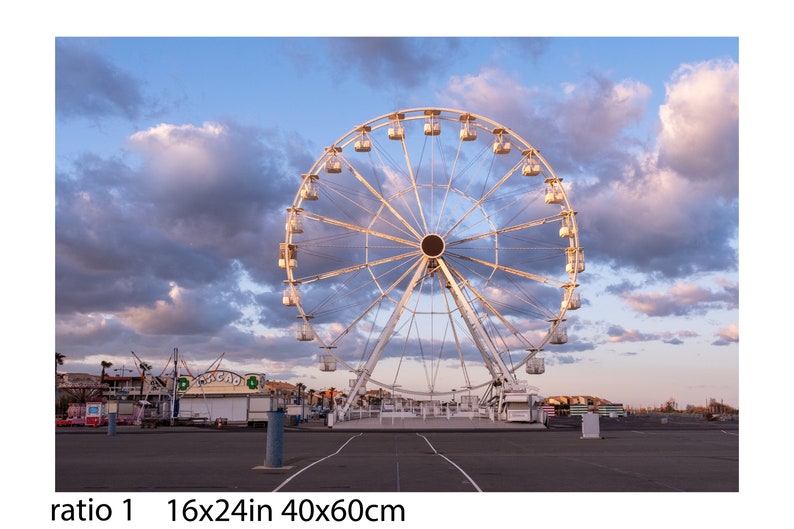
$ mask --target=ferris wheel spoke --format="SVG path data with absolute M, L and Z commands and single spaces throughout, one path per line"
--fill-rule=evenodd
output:
M 515 280 L 519 279 L 505 274 L 505 280 L 511 284 L 510 288 L 500 286 L 496 286 L 499 296 L 486 296 L 495 307 L 500 307 L 513 313 L 522 314 L 527 318 L 533 320 L 541 319 L 548 320 L 554 318 L 554 314 L 545 306 L 531 295 L 527 293 L 525 288 Z M 465 263 L 461 263 L 460 267 L 465 268 L 472 278 L 480 279 L 483 285 L 490 285 L 494 282 L 491 277 L 485 275 L 474 268 L 465 266 Z M 497 302 L 496 299 L 504 295 L 516 301 L 511 304 L 503 300 Z M 451 265 L 449 258 L 447 263 Z M 465 277 L 465 274 L 458 272 Z
M 292 282 L 304 284 L 326 279 L 373 267 L 387 263 L 406 259 L 417 256 L 416 252 L 409 252 L 373 261 L 366 262 L 351 266 L 304 277 L 292 280 Z
M 375 198 L 380 206 L 378 215 L 368 210 L 373 216 L 388 225 L 409 236 L 416 236 L 416 232 L 412 229 L 413 224 L 408 223 L 406 218 L 396 217 L 402 226 L 397 226 L 387 218 L 381 216 L 380 212 L 388 205 L 390 211 L 394 201 L 398 200 L 406 209 L 417 227 L 423 223 L 416 217 L 415 210 L 422 205 L 417 201 L 418 207 L 412 206 L 405 198 L 406 190 L 401 190 L 394 194 L 384 194 L 384 183 L 378 175 L 382 173 L 406 174 L 406 170 L 398 160 L 388 154 L 379 142 L 375 141 L 370 144 L 372 150 L 373 158 L 377 160 L 377 165 L 371 160 L 369 165 L 373 168 L 372 172 L 375 185 L 370 186 L 377 192 L 374 196 L 369 188 L 367 188 L 367 198 Z M 359 171 L 355 171 L 351 169 L 351 173 L 358 179 L 363 178 L 363 174 Z M 355 196 L 344 194 L 344 198 L 355 202 Z M 413 175 L 408 164 L 408 173 L 413 182 Z M 345 159 L 346 164 L 352 165 L 349 159 Z M 405 141 L 401 141 L 405 153 Z M 355 204 L 359 207 L 363 207 L 360 203 Z M 357 198 L 361 198 L 359 193 Z M 407 156 L 407 152 L 403 157 Z
M 429 286 L 427 294 L 430 298 L 430 312 L 434 315 L 441 315 L 446 318 L 439 318 L 437 322 L 435 317 L 431 319 L 430 324 L 429 337 L 424 337 L 418 321 L 416 327 L 416 334 L 425 367 L 425 374 L 428 387 L 432 392 L 436 389 L 442 364 L 446 356 L 447 347 L 451 346 L 448 339 L 449 332 L 455 333 L 454 322 L 450 317 L 450 308 L 446 290 L 443 286 L 440 275 L 436 280 L 432 272 L 423 280 Z M 444 302 L 442 307 L 437 307 L 438 301 L 437 291 L 442 293 L 441 297 Z M 422 344 L 427 341 L 427 353 Z M 417 312 L 419 303 L 417 298 Z M 463 369 L 465 370 L 465 363 Z
M 478 347 L 485 362 L 494 379 L 507 374 L 507 368 L 504 364 L 495 345 L 483 328 L 480 321 L 471 305 L 466 298 L 455 280 L 455 277 L 447 265 L 445 259 L 439 258 L 437 262 L 440 269 L 443 273 L 450 287 L 452 294 L 452 298 L 471 333 L 472 337 L 478 345 Z
M 366 383 L 366 379 L 370 376 L 376 364 L 380 358 L 403 312 L 408 301 L 419 283 L 424 271 L 424 258 L 415 263 L 411 269 L 415 269 L 414 273 L 409 282 L 406 286 L 402 296 L 397 304 L 378 338 L 372 351 L 366 363 L 363 367 L 361 372 L 363 376 L 358 377 L 354 385 L 351 389 L 351 394 L 355 395 L 361 386 Z M 350 400 L 345 404 L 344 413 L 349 408 Z
M 412 308 L 410 310 L 411 316 L 405 327 L 407 329 L 404 340 L 403 357 L 405 357 L 410 339 L 414 337 L 416 343 L 415 347 L 418 353 L 424 373 L 426 387 L 432 393 L 435 385 L 432 371 L 434 362 L 431 358 L 429 361 L 425 352 L 423 335 L 419 332 L 417 319 L 420 312 L 420 306 L 423 300 L 423 294 L 425 287 L 427 277 L 423 276 L 417 286 L 416 294 L 413 298 Z M 429 341 L 432 349 L 432 344 L 435 338 L 435 331 L 431 321 L 430 329 L 423 329 L 424 332 L 429 332 L 430 337 Z
M 487 191 L 482 194 L 481 198 L 472 204 L 466 213 L 463 214 L 460 219 L 447 229 L 445 235 L 446 236 L 454 230 L 464 222 L 466 218 L 479 208 L 480 208 L 485 201 L 505 182 L 514 174 L 520 165 L 516 164 L 500 178 L 498 182 Z
M 356 226 L 355 222 L 358 221 L 359 225 L 356 229 L 359 231 L 364 228 L 359 213 L 371 219 L 368 223 L 369 229 L 376 223 L 382 223 L 385 228 L 391 228 L 397 233 L 401 233 L 409 237 L 415 236 L 402 225 L 401 221 L 398 225 L 390 219 L 383 215 L 387 203 L 377 200 L 377 210 L 366 207 L 366 199 L 372 198 L 369 193 L 363 195 L 346 188 L 342 188 L 325 183 L 321 185 L 328 193 L 328 198 L 335 197 L 339 200 L 331 200 L 335 206 L 337 211 L 343 211 L 351 220 L 348 224 L 352 226 Z M 342 207 L 343 204 L 352 205 L 353 209 L 352 211 Z M 314 217 L 322 221 L 320 213 L 315 213 Z M 307 217 L 311 216 L 310 212 Z
M 412 241 L 366 227 L 361 226 L 326 216 L 309 212 L 304 214 L 305 219 L 320 222 L 329 225 L 343 228 L 354 232 L 365 233 L 371 236 L 393 241 L 409 247 L 419 248 L 419 244 L 415 241 Z
M 509 282 L 512 288 L 508 288 L 512 298 L 516 300 L 516 304 L 523 307 L 522 313 L 528 315 L 531 319 L 536 320 L 551 321 L 557 317 L 558 312 L 552 310 L 535 296 L 527 291 L 526 285 L 519 283 L 516 277 L 505 276 L 505 281 Z
M 390 297 L 391 293 L 402 283 L 403 283 L 410 272 L 412 270 L 422 262 L 420 260 L 412 266 L 407 268 L 390 286 L 382 290 L 381 294 L 358 316 L 332 341 L 331 345 L 336 346 L 336 344 L 372 312 L 382 306 L 383 301 Z
M 457 311 L 453 311 L 449 301 L 448 295 L 445 292 L 443 299 L 445 306 L 445 312 L 447 316 L 452 334 L 461 370 L 463 375 L 464 387 L 471 387 L 471 382 L 465 360 L 461 343 L 453 317 L 453 314 Z M 443 278 L 438 278 L 440 282 Z
M 516 220 L 522 213 L 526 211 L 527 206 L 535 202 L 540 196 L 540 192 L 535 188 L 522 186 L 520 189 L 505 189 L 503 193 L 499 195 L 494 195 L 480 205 L 488 204 L 501 205 L 500 207 L 490 209 L 487 215 L 484 215 L 472 223 L 467 225 L 465 231 L 472 231 L 484 222 L 490 224 L 497 219 L 496 224 L 502 226 L 508 226 L 516 222 Z M 561 216 L 562 215 L 556 215 L 554 216 L 544 216 L 537 220 L 546 219 L 547 223 Z M 504 216 L 512 211 L 510 218 Z M 475 203 L 474 208 L 479 207 Z M 517 223 L 520 226 L 525 223 Z
M 369 183 L 353 165 L 349 162 L 347 162 L 347 167 L 354 175 L 358 181 L 368 189 L 370 193 L 398 219 L 417 239 L 421 239 L 421 234 L 399 213 L 385 197 Z
M 389 295 L 390 289 L 383 290 L 380 286 L 379 281 L 401 267 L 402 263 L 398 262 L 378 275 L 374 275 L 372 267 L 368 269 L 370 280 L 361 282 L 358 286 L 350 287 L 362 271 L 350 273 L 343 284 L 344 289 L 336 289 L 324 300 L 307 313 L 313 317 L 324 317 L 332 313 L 338 313 L 355 306 L 359 306 L 366 303 L 366 299 L 357 301 L 355 297 L 374 285 L 381 290 L 381 295 L 354 321 L 354 325 L 358 322 Z M 346 334 L 350 327 L 342 334 Z M 395 284 L 399 283 L 400 279 Z
M 530 279 L 539 283 L 553 285 L 561 287 L 565 285 L 566 283 L 560 280 L 556 279 L 550 277 L 532 273 L 512 267 L 505 266 L 494 262 L 487 261 L 470 256 L 459 254 L 454 254 L 455 258 L 475 263 L 519 277 Z
M 441 205 L 437 215 L 437 221 L 434 232 L 438 232 L 441 228 L 441 224 L 448 201 L 453 188 L 453 182 L 456 178 L 459 164 L 461 157 L 462 149 L 465 142 L 459 138 L 454 161 L 445 186 Z M 483 150 L 474 157 L 479 158 L 485 150 L 483 147 Z
M 464 277 L 461 273 L 451 266 L 448 266 L 453 275 L 457 277 L 461 284 L 465 285 L 466 290 L 470 291 L 483 306 L 492 314 L 508 329 L 510 333 L 523 343 L 527 345 L 531 345 L 524 337 L 518 329 L 487 299 L 488 298 L 475 288 L 469 280 Z
M 428 227 L 423 206 L 419 194 L 416 177 L 410 155 L 404 138 L 401 142 L 405 160 L 405 166 L 408 172 L 410 182 L 416 202 L 416 209 L 419 213 L 422 225 L 425 233 L 428 231 Z M 413 208 L 408 208 L 412 211 L 413 211 Z
M 490 238 L 494 236 L 527 229 L 547 224 L 562 219 L 563 215 L 555 215 L 553 216 L 541 218 L 485 232 L 480 233 L 476 235 L 453 241 L 448 242 L 446 246 L 455 246 L 483 239 Z
M 355 294 L 368 286 L 370 283 L 364 283 L 358 287 L 348 290 L 347 289 L 350 285 L 356 279 L 357 273 L 353 273 L 341 284 L 344 290 L 342 294 L 338 291 L 333 291 L 313 307 L 301 307 L 302 315 L 308 318 L 318 318 L 327 319 L 330 315 L 341 313 L 361 305 L 362 301 L 355 299 Z

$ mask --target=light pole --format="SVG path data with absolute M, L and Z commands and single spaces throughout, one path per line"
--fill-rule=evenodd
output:
M 178 414 L 178 383 L 179 379 L 178 360 L 178 348 L 174 348 L 173 361 L 174 359 L 173 386 L 173 393 L 171 405 L 170 424 L 173 427 Z
M 116 395 L 118 395 L 118 392 L 121 391 L 126 395 L 130 387 L 126 386 L 122 389 L 119 388 L 119 381 L 115 381 L 115 387 Z M 123 364 L 122 367 L 114 369 L 115 373 L 121 372 L 120 378 L 124 378 L 124 376 L 126 371 L 132 371 L 132 369 L 127 369 Z
M 296 386 L 298 390 L 298 396 L 301 406 L 301 422 L 305 421 L 305 409 L 303 395 L 303 391 L 306 387 L 304 384 L 299 382 Z

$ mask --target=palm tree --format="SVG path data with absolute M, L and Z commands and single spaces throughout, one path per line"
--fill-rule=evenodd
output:
M 140 395 L 141 399 L 144 399 L 144 385 L 147 371 L 151 371 L 152 366 L 146 362 L 141 362 L 139 365 L 141 372 L 141 388 Z
M 336 388 L 332 386 L 329 391 L 330 395 L 330 400 L 329 409 L 333 410 L 335 406 L 334 405 L 334 396 L 335 390 Z
M 55 365 L 56 375 L 58 366 L 62 365 L 64 364 L 64 360 L 66 356 L 64 354 L 58 353 L 56 350 L 55 355 Z
M 101 374 L 100 383 L 104 383 L 104 381 L 106 374 L 106 369 L 110 368 L 113 365 L 112 362 L 104 361 L 102 361 L 101 364 L 102 369 Z

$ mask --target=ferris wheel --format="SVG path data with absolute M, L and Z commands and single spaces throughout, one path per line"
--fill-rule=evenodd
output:
M 580 247 L 576 215 L 563 183 L 537 149 L 507 127 L 483 116 L 455 109 L 414 108 L 383 115 L 356 127 L 325 148 L 299 182 L 293 202 L 287 210 L 285 238 L 279 249 L 279 266 L 287 272 L 282 303 L 297 310 L 297 340 L 312 343 L 322 372 L 343 368 L 351 373 L 349 394 L 342 413 L 367 389 L 383 388 L 393 393 L 431 399 L 452 394 L 485 396 L 496 386 L 519 383 L 519 376 L 544 373 L 542 349 L 567 342 L 566 312 L 581 307 L 576 276 L 584 270 L 584 250 Z

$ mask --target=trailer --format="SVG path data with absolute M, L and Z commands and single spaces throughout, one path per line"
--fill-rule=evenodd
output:
M 246 420 L 249 427 L 266 426 L 268 421 L 268 414 L 271 410 L 271 404 L 272 400 L 270 396 L 250 396 L 248 399 L 248 404 Z
M 244 423 L 247 419 L 247 396 L 201 395 L 184 395 L 179 398 L 176 416 L 178 422 L 187 423 L 202 424 L 214 421 L 218 418 L 223 418 L 232 423 Z
M 506 394 L 504 400 L 505 420 L 508 422 L 531 422 L 531 413 L 529 399 L 529 395 L 522 393 Z
M 503 398 L 504 412 L 503 411 L 505 422 L 546 422 L 546 414 L 539 404 L 544 400 L 535 393 L 517 393 L 506 393 Z
M 228 424 L 233 424 L 253 426 L 266 426 L 268 419 L 268 412 L 279 407 L 277 403 L 284 403 L 282 398 L 277 399 L 267 395 L 192 395 L 179 398 L 178 420 L 182 422 L 201 423 L 214 423 L 219 419 Z

